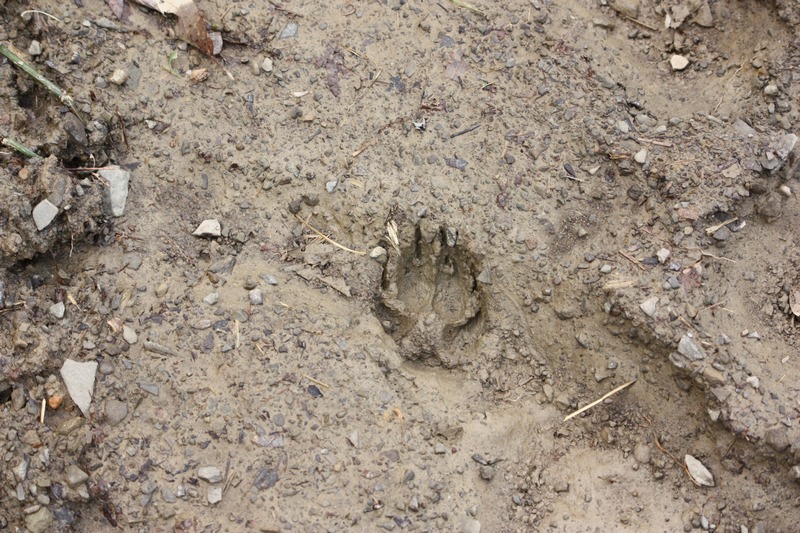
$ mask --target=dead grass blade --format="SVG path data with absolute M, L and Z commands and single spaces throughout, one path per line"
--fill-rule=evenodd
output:
M 366 252 L 356 250 L 343 246 L 312 226 L 305 220 L 299 216 L 295 215 L 298 221 L 306 227 L 312 231 L 321 238 L 327 242 L 345 251 L 358 255 L 362 256 L 366 255 Z

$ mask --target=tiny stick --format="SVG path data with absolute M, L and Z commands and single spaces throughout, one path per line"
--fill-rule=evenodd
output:
M 565 417 L 563 421 L 565 422 L 574 417 L 586 411 L 600 403 L 611 396 L 624 389 L 631 385 L 637 381 L 637 378 L 620 386 L 606 394 L 597 400 L 581 408 Z

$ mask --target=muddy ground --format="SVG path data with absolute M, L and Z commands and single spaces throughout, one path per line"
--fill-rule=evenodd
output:
M 800 309 L 800 243 L 794 132 L 797 121 L 798 11 L 791 2 L 543 0 L 462 3 L 403 0 L 364 2 L 197 2 L 207 21 L 225 40 L 221 56 L 211 58 L 175 38 L 175 20 L 132 4 L 122 21 L 100 0 L 0 2 L 0 38 L 73 96 L 73 111 L 4 59 L 0 64 L 0 130 L 43 156 L 31 160 L 3 146 L 0 185 L 0 526 L 13 531 L 692 531 L 796 531 L 800 518 L 800 406 L 797 319 Z M 634 380 L 627 388 L 565 422 L 571 412 Z M 73 379 L 90 379 L 83 397 L 66 389 Z M 209 235 L 192 235 L 207 218 L 221 223 Z

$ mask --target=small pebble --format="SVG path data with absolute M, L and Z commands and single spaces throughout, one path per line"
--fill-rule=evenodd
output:
M 689 60 L 685 57 L 681 55 L 673 55 L 670 59 L 670 65 L 674 71 L 681 71 L 685 69 L 689 64 Z
M 65 313 L 65 305 L 63 302 L 59 302 L 54 304 L 49 307 L 49 313 L 55 317 L 55 318 L 60 319 L 64 317 Z
M 252 305 L 263 305 L 263 295 L 261 289 L 256 288 L 249 291 L 249 300 Z
M 116 69 L 109 78 L 108 81 L 113 84 L 120 86 L 126 83 L 128 79 L 128 74 L 125 70 L 121 69 Z
M 28 54 L 34 57 L 41 55 L 43 50 L 41 43 L 37 40 L 33 40 L 30 44 L 28 50 Z
M 216 292 L 214 292 L 209 294 L 205 297 L 203 299 L 204 302 L 209 305 L 213 305 L 217 303 L 219 299 L 219 294 Z

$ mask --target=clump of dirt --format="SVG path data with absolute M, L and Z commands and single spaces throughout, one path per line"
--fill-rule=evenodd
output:
M 23 167 L 6 167 L 0 188 L 0 223 L 3 229 L 0 233 L 0 268 L 5 269 L 50 251 L 79 244 L 87 237 L 96 236 L 105 223 L 106 216 L 103 210 L 103 186 L 99 180 L 86 179 L 78 180 L 64 168 L 56 157 L 51 155 L 45 159 L 39 158 L 29 159 Z M 43 209 L 43 204 L 53 211 L 49 216 L 45 215 L 46 226 L 38 227 L 33 213 L 35 209 Z

